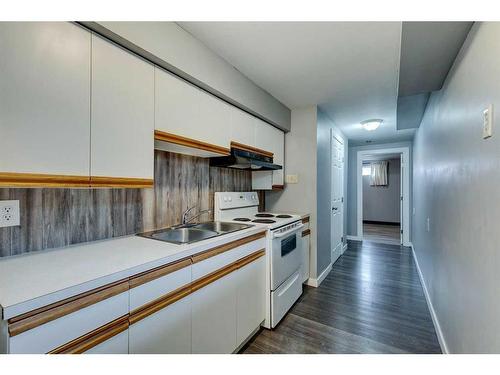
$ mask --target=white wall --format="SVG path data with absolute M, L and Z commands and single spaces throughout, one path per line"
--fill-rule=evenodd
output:
M 290 129 L 290 110 L 284 105 L 237 70 L 226 61 L 174 22 L 81 22 L 86 26 L 96 31 L 142 55 L 146 54 L 153 62 L 170 70 L 188 80 L 253 114 L 281 128 L 286 131 Z
M 474 25 L 442 89 L 432 95 L 422 122 L 414 141 L 414 205 L 416 212 L 413 223 L 413 242 L 415 251 L 440 328 L 448 349 L 451 353 L 500 353 L 500 347 L 500 177 L 500 116 L 500 22 L 487 22 Z M 490 103 L 494 103 L 496 119 L 493 138 L 482 140 L 482 112 Z M 426 228 L 426 219 L 430 218 L 430 232 Z
M 316 278 L 316 266 L 317 262 L 316 258 L 317 198 L 316 188 L 317 184 L 316 168 L 317 160 L 317 106 L 312 106 L 304 108 L 291 110 L 291 122 L 292 130 L 285 135 L 285 174 L 297 174 L 299 180 L 297 184 L 287 184 L 283 191 L 275 192 L 271 192 L 266 195 L 266 209 L 272 211 L 297 212 L 310 214 L 310 224 L 312 233 L 311 238 L 311 277 Z

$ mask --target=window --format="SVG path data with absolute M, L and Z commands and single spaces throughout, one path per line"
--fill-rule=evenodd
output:
M 362 168 L 362 176 L 370 176 L 371 174 L 371 166 L 369 165 L 363 165 Z

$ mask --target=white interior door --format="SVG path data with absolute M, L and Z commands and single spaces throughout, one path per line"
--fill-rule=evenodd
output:
M 343 243 L 343 214 L 344 210 L 343 203 L 343 181 L 344 147 L 342 141 L 332 134 L 331 153 L 332 158 L 331 163 L 331 188 L 332 190 L 331 195 L 332 199 L 331 206 L 331 258 L 332 264 L 337 260 L 342 253 Z
M 403 244 L 403 230 L 404 226 L 403 225 L 404 216 L 403 203 L 404 181 L 405 163 L 404 156 L 405 155 L 401 154 L 400 159 L 400 203 L 399 201 L 400 207 L 400 243 Z

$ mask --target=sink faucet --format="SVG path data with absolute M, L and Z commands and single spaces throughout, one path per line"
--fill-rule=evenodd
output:
M 195 215 L 188 219 L 188 214 L 196 207 L 194 206 L 185 210 L 182 216 L 182 225 L 183 225 L 187 224 L 200 216 L 205 213 L 209 213 L 212 211 L 209 209 L 200 211 Z

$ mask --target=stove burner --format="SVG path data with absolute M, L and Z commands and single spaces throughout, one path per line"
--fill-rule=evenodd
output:
M 271 224 L 276 222 L 275 220 L 267 219 L 256 219 L 254 220 L 251 221 L 257 223 Z
M 278 218 L 292 218 L 292 216 L 287 214 L 281 214 L 276 216 Z
M 252 220 L 248 218 L 247 218 L 235 218 L 232 220 L 236 221 L 247 222 Z
M 273 214 L 265 213 L 258 213 L 260 214 L 256 214 L 255 217 L 262 217 L 266 218 L 267 216 L 267 218 L 274 217 L 274 215 Z

